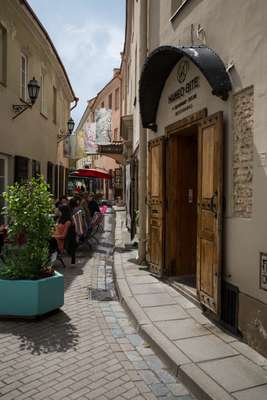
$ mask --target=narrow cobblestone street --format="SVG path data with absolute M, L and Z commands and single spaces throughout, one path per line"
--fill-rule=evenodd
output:
M 23 399 L 39 400 L 44 399 L 58 400 L 63 399 L 92 399 L 97 400 L 114 399 L 118 400 L 127 399 L 170 399 L 191 400 L 192 397 L 184 386 L 176 379 L 143 339 L 139 335 L 122 307 L 116 298 L 112 278 L 114 219 L 113 214 L 107 214 L 105 221 L 105 232 L 102 236 L 99 245 L 91 252 L 85 247 L 79 251 L 75 268 L 68 265 L 64 272 L 65 280 L 65 304 L 61 311 L 35 321 L 15 320 L 0 320 L 0 400 Z

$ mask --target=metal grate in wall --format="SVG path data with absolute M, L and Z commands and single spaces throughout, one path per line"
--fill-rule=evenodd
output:
M 238 319 L 239 297 L 239 289 L 235 286 L 234 286 L 224 281 L 222 283 L 222 309 L 221 318 L 223 325 L 233 333 L 238 335 Z

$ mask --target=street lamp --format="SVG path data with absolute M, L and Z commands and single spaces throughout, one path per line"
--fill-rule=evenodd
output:
M 31 108 L 37 100 L 40 88 L 40 86 L 37 80 L 36 80 L 34 76 L 33 79 L 29 81 L 28 86 L 27 84 L 28 89 L 28 93 L 30 100 L 29 102 L 22 100 L 22 104 L 17 104 L 12 106 L 13 110 L 16 114 L 12 119 L 18 118 L 17 117 L 29 108 Z
M 70 117 L 67 124 L 68 128 L 68 129 L 69 134 L 70 136 L 73 131 L 75 125 L 74 120 Z
M 67 138 L 72 134 L 74 127 L 75 124 L 73 119 L 70 117 L 67 123 L 67 127 L 68 129 L 67 133 L 60 132 L 57 136 L 57 143 L 58 143 L 63 140 Z

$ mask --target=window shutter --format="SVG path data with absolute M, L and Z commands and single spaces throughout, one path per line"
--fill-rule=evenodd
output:
M 55 165 L 55 179 L 54 194 L 57 199 L 59 195 L 58 185 L 59 177 L 59 166 L 57 165 Z

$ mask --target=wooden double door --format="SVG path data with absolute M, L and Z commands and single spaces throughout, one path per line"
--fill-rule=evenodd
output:
M 149 253 L 151 272 L 160 275 L 182 276 L 187 275 L 196 275 L 197 291 L 201 303 L 218 315 L 220 311 L 221 261 L 222 211 L 222 179 L 223 173 L 222 156 L 223 152 L 222 131 L 223 118 L 221 112 L 209 117 L 203 117 L 193 122 L 167 130 L 168 134 L 149 143 Z

